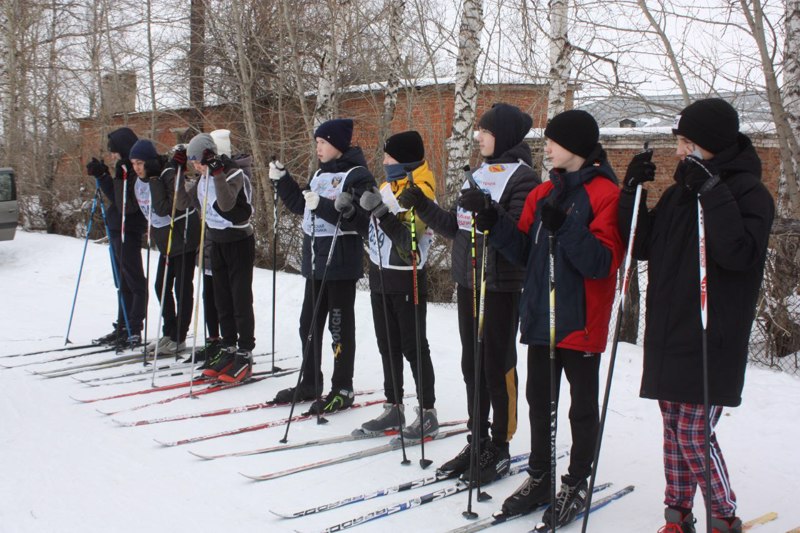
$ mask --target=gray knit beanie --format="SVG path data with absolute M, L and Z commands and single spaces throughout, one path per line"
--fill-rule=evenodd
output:
M 212 137 L 207 133 L 200 133 L 193 137 L 189 143 L 187 150 L 187 156 L 189 161 L 202 161 L 205 150 L 209 150 L 215 154 L 217 153 L 217 147 Z

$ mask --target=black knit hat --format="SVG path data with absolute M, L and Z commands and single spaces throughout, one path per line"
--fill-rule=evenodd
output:
M 531 116 L 521 111 L 518 107 L 504 103 L 494 103 L 492 108 L 483 114 L 477 126 L 490 132 L 495 138 L 495 150 L 490 158 L 496 158 L 522 142 L 530 130 L 533 122 Z
M 122 127 L 113 131 L 108 134 L 108 152 L 118 153 L 124 159 L 128 159 L 130 150 L 139 138 L 136 135 L 130 128 Z
M 599 142 L 599 127 L 592 115 L 582 110 L 567 110 L 553 117 L 546 126 L 544 136 L 553 141 L 570 152 L 587 159 Z
M 321 138 L 327 141 L 343 154 L 350 146 L 353 130 L 353 120 L 349 119 L 333 119 L 323 123 L 318 127 L 314 133 L 314 138 Z
M 739 118 L 735 109 L 727 101 L 717 98 L 712 98 L 697 101 L 684 108 L 676 118 L 672 131 L 674 135 L 682 135 L 694 143 L 714 154 L 718 153 L 736 143 L 739 130 Z
M 399 163 L 411 163 L 423 161 L 425 157 L 424 145 L 421 136 L 417 131 L 412 130 L 395 134 L 386 139 L 384 146 L 384 152 L 393 158 Z
M 139 139 L 130 150 L 129 159 L 133 160 L 134 159 L 144 161 L 146 161 L 158 158 L 158 153 L 152 141 L 145 139 Z

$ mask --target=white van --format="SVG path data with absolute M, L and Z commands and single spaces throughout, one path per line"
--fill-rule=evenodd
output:
M 13 169 L 8 167 L 2 167 L 0 170 L 0 241 L 9 240 L 13 240 L 18 222 L 18 210 L 15 180 Z

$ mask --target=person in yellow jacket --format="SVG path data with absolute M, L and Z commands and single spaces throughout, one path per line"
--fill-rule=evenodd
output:
M 338 198 L 335 206 L 346 220 L 353 220 L 358 230 L 368 241 L 370 264 L 369 278 L 374 324 L 378 346 L 382 359 L 386 400 L 383 412 L 376 418 L 365 422 L 356 432 L 364 434 L 378 434 L 402 429 L 405 423 L 403 400 L 403 357 L 408 360 L 416 383 L 419 403 L 416 420 L 402 430 L 404 438 L 413 441 L 437 435 L 439 428 L 435 407 L 434 372 L 426 335 L 426 307 L 427 279 L 425 267 L 433 233 L 419 218 L 399 205 L 397 197 L 413 183 L 431 200 L 435 199 L 435 178 L 424 158 L 424 144 L 418 131 L 407 131 L 390 136 L 384 144 L 384 167 L 387 180 L 378 188 L 361 192 L 358 205 L 354 194 L 344 193 Z

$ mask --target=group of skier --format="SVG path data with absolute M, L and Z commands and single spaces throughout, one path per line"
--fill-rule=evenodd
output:
M 509 444 L 518 426 L 517 330 L 527 348 L 526 397 L 529 405 L 530 457 L 525 482 L 503 502 L 502 512 L 517 516 L 547 505 L 543 520 L 551 528 L 570 522 L 585 510 L 600 434 L 599 382 L 600 356 L 606 349 L 618 270 L 631 237 L 634 258 L 649 261 L 642 397 L 659 400 L 664 425 L 665 533 L 694 533 L 693 499 L 698 484 L 710 506 L 714 533 L 741 533 L 735 498 L 714 429 L 724 407 L 740 405 L 749 340 L 775 206 L 761 179 L 761 163 L 749 139 L 740 132 L 736 109 L 721 99 L 705 99 L 689 105 L 678 115 L 673 130 L 677 141 L 675 181 L 650 210 L 642 186 L 656 177 L 650 149 L 633 157 L 621 187 L 600 142 L 597 121 L 586 111 L 569 110 L 552 117 L 545 129 L 545 153 L 552 167 L 544 183 L 533 167 L 531 151 L 525 139 L 533 124 L 530 116 L 511 104 L 497 103 L 478 120 L 477 140 L 483 162 L 466 173 L 461 190 L 445 209 L 437 203 L 436 180 L 426 160 L 423 139 L 416 130 L 393 134 L 383 144 L 385 179 L 379 188 L 360 148 L 352 145 L 354 121 L 334 118 L 314 130 L 319 168 L 302 188 L 279 160 L 270 162 L 269 177 L 286 209 L 302 218 L 302 274 L 306 279 L 299 328 L 304 360 L 297 386 L 278 391 L 274 402 L 312 401 L 311 412 L 321 414 L 346 409 L 354 404 L 356 282 L 363 274 L 364 241 L 368 249 L 370 295 L 375 335 L 383 366 L 384 410 L 356 431 L 369 435 L 397 431 L 416 442 L 438 434 L 434 365 L 426 335 L 427 258 L 435 233 L 452 241 L 451 272 L 455 288 L 470 433 L 465 449 L 438 467 L 438 473 L 481 486 L 503 477 L 510 468 Z M 112 204 L 107 215 L 121 301 L 113 338 L 126 329 L 125 344 L 139 343 L 147 296 L 139 246 L 148 223 L 160 254 L 155 288 L 163 307 L 163 337 L 156 340 L 164 353 L 175 353 L 185 341 L 191 316 L 193 267 L 202 243 L 207 242 L 213 295 L 205 294 L 207 320 L 217 314 L 220 337 L 202 351 L 204 375 L 233 383 L 250 377 L 255 343 L 252 287 L 254 252 L 249 157 L 234 158 L 208 134 L 199 134 L 169 158 L 159 156 L 153 144 L 124 127 L 109 134 L 109 151 L 119 156 L 113 173 L 96 158 L 86 166 Z M 553 420 L 562 370 L 569 382 L 572 449 L 555 499 Z M 416 420 L 407 425 L 404 406 L 403 359 L 407 359 L 416 383 Z M 322 340 L 326 317 L 332 342 L 333 366 L 330 392 L 323 397 Z M 201 177 L 189 180 L 187 160 Z M 708 464 L 703 455 L 708 447 L 713 460 Z

